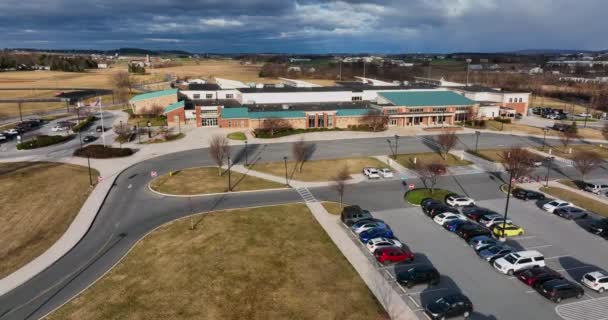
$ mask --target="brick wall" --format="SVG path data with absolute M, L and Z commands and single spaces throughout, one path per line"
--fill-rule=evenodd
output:
M 528 103 L 522 102 L 520 103 L 504 103 L 503 106 L 506 107 L 513 109 L 518 113 L 520 113 L 524 115 L 527 115 L 528 109 Z
M 177 126 L 178 124 L 175 120 L 176 115 L 178 118 L 179 116 L 179 120 L 182 124 L 185 123 L 185 113 L 184 108 L 181 108 L 174 110 L 166 114 L 167 118 L 167 122 L 168 126 Z

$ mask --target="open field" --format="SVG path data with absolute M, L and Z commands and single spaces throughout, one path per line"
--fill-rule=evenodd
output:
M 593 151 L 597 153 L 604 159 L 608 159 L 608 149 L 605 144 L 602 148 L 598 145 L 578 145 L 572 144 L 567 148 L 562 146 L 556 147 L 551 147 L 551 153 L 557 156 L 569 159 L 571 159 L 577 151 Z M 545 147 L 544 152 L 549 152 L 549 147 Z M 541 147 L 537 147 L 536 149 L 543 151 Z M 570 153 L 570 149 L 572 149 L 572 153 Z
M 590 198 L 562 188 L 554 187 L 542 187 L 540 190 L 556 198 L 567 201 L 571 202 L 577 206 L 606 217 L 608 217 L 608 205 Z
M 493 162 L 504 163 L 505 157 L 504 152 L 509 150 L 507 149 L 485 149 L 483 150 L 479 150 L 476 152 L 473 150 L 468 150 L 467 152 L 484 159 Z M 534 154 L 530 152 L 530 157 L 536 161 L 541 161 L 544 159 L 542 156 Z
M 191 168 L 177 171 L 171 176 L 167 175 L 159 177 L 151 182 L 152 189 L 166 194 L 187 195 L 228 192 L 228 173 L 224 172 L 222 176 L 218 176 L 218 169 L 213 167 L 204 167 L 202 168 Z M 285 185 L 251 176 L 248 176 L 238 172 L 231 171 L 231 182 L 233 191 L 241 191 L 280 188 L 285 187 Z
M 87 168 L 78 166 L 52 163 L 2 163 L 0 167 L 0 202 L 2 206 L 0 213 L 0 267 L 0 279 L 26 264 L 41 254 L 59 239 L 77 214 L 90 192 L 88 172 Z M 97 172 L 93 172 L 93 181 L 96 181 Z
M 496 131 L 515 131 L 522 132 L 533 135 L 543 136 L 544 134 L 543 128 L 524 125 L 516 123 L 506 124 L 508 123 L 503 124 L 497 121 L 490 120 L 486 122 L 486 129 Z M 578 133 L 581 138 L 592 139 L 603 139 L 603 137 L 600 130 L 597 130 L 589 128 L 582 128 L 578 127 Z M 547 136 L 559 136 L 561 132 L 554 130 L 547 131 Z M 572 123 L 567 121 L 566 121 L 566 123 Z
M 348 204 L 343 204 L 343 206 L 341 209 L 339 202 L 332 202 L 326 201 L 328 202 L 322 202 L 323 207 L 331 214 L 334 215 L 341 215 L 342 209 L 344 206 L 348 206 Z
M 397 155 L 396 161 L 403 166 L 407 168 L 413 169 L 415 167 L 414 160 L 415 158 L 417 163 L 420 161 L 424 163 L 437 162 L 443 163 L 447 166 L 463 166 L 470 165 L 473 163 L 466 160 L 461 160 L 457 157 L 449 153 L 444 160 L 438 153 L 430 152 L 427 153 L 401 154 Z
M 574 112 L 574 114 L 583 113 L 587 113 L 587 107 L 584 105 L 570 102 L 554 98 L 531 95 L 530 98 L 530 107 L 546 107 L 558 109 L 562 109 L 566 112 L 570 113 Z
M 287 161 L 287 169 L 289 180 L 308 181 L 330 181 L 340 170 L 346 166 L 350 174 L 361 174 L 364 167 L 375 167 L 377 168 L 388 167 L 377 159 L 364 157 L 362 158 L 350 158 L 330 160 L 318 160 L 306 161 L 303 166 L 300 173 L 294 161 Z M 270 163 L 257 163 L 250 168 L 254 170 L 270 174 L 280 177 L 285 177 L 285 166 L 284 162 L 272 162 Z
M 287 205 L 248 209 L 241 209 L 195 216 L 196 228 L 191 231 L 189 218 L 179 220 L 161 227 L 138 243 L 125 259 L 103 278 L 86 291 L 51 315 L 50 319 L 283 319 L 388 319 L 384 311 L 355 271 L 313 217 L 304 204 Z

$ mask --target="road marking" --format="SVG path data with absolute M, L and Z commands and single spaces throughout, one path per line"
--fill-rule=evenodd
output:
M 516 237 L 517 240 L 524 240 L 536 238 L 536 236 L 524 236 L 520 237 Z
M 390 278 L 394 280 L 395 279 L 392 275 L 388 270 L 384 270 L 384 271 Z
M 419 294 L 424 292 L 425 293 L 433 292 L 438 291 L 447 290 L 447 288 L 438 288 L 436 289 L 424 290 L 420 291 L 410 292 L 410 295 L 419 295 Z
M 529 290 L 525 292 L 528 294 L 537 292 L 534 290 Z
M 526 250 L 540 249 L 541 248 L 551 247 L 553 245 L 547 244 L 549 245 L 545 245 L 530 247 L 526 247 Z
M 417 308 L 420 308 L 420 306 L 412 296 L 411 295 L 407 297 L 414 303 L 414 306 L 415 304 Z
M 407 290 L 404 288 L 398 283 L 398 286 L 403 293 L 406 294 L 407 294 Z
M 568 257 L 568 255 L 563 255 L 559 256 L 555 256 L 547 258 L 545 258 L 545 260 L 549 260 L 561 258 L 566 257 Z
M 562 318 L 568 320 L 582 319 L 589 320 L 603 320 L 608 319 L 607 315 L 608 313 L 608 296 L 603 298 L 600 298 L 587 300 L 565 304 L 556 306 L 555 309 L 556 313 Z

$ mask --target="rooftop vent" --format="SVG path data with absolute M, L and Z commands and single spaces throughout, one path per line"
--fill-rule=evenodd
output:
M 291 107 L 287 104 L 283 104 L 282 107 L 283 110 L 289 110 L 290 108 Z

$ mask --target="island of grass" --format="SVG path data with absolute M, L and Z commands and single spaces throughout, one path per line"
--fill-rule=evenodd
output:
M 388 316 L 356 272 L 318 224 L 304 204 L 287 205 L 216 212 L 193 217 L 197 228 L 190 230 L 190 219 L 183 219 L 164 225 L 139 242 L 122 262 L 85 292 L 50 315 L 49 319 L 277 319 L 388 319 Z
M 386 168 L 388 166 L 375 158 L 365 157 L 359 158 L 350 158 L 326 160 L 315 160 L 305 161 L 300 172 L 300 165 L 292 161 L 287 161 L 287 172 L 289 180 L 306 181 L 329 181 L 341 170 L 345 167 L 348 169 L 349 174 L 361 174 L 364 167 Z M 285 166 L 284 162 L 272 162 L 268 163 L 256 163 L 250 166 L 250 169 L 280 177 L 285 177 Z
M 575 205 L 585 209 L 603 216 L 608 218 L 608 205 L 601 202 L 569 190 L 563 188 L 548 186 L 550 187 L 541 187 L 539 190 L 554 197 L 563 200 L 571 202 Z
M 348 206 L 347 204 L 343 204 L 341 207 L 339 202 L 325 201 L 327 202 L 322 202 L 322 206 L 324 207 L 327 212 L 333 215 L 341 215 L 343 207 Z
M 449 195 L 454 193 L 448 190 L 441 189 L 437 189 L 432 190 L 428 188 L 421 188 L 417 189 L 411 190 L 406 193 L 404 197 L 407 202 L 411 204 L 416 206 L 421 204 L 422 200 L 429 198 L 441 201 L 445 201 L 445 198 Z
M 508 149 L 484 149 L 476 151 L 472 150 L 467 150 L 467 152 L 480 158 L 484 159 L 488 161 L 499 163 L 505 163 L 505 152 L 508 152 Z M 528 157 L 534 161 L 540 161 L 544 160 L 544 157 L 534 153 L 528 151 Z
M 551 149 L 551 154 L 557 156 L 568 159 L 571 159 L 577 151 L 592 151 L 597 153 L 604 159 L 608 159 L 608 145 L 604 145 L 584 144 L 571 144 L 567 147 L 563 146 L 546 146 L 543 151 L 543 147 L 538 147 L 535 149 L 548 153 Z
M 246 134 L 242 132 L 232 132 L 227 135 L 227 138 L 233 140 L 243 141 L 247 140 Z
M 525 125 L 517 123 L 502 123 L 498 121 L 492 120 L 484 120 L 484 126 L 468 126 L 466 127 L 477 129 L 483 129 L 495 131 L 516 131 L 526 133 L 532 135 L 543 136 L 545 133 L 544 128 Z M 578 128 L 579 137 L 589 139 L 603 139 L 602 135 L 600 130 L 596 130 L 591 128 Z M 556 130 L 550 130 L 546 132 L 547 137 L 553 136 L 554 137 L 559 136 L 560 132 Z
M 62 143 L 66 142 L 73 139 L 76 135 L 72 134 L 70 135 L 42 135 L 36 136 L 26 141 L 17 144 L 16 147 L 19 150 L 27 150 L 40 148 Z
M 462 160 L 458 157 L 452 154 L 448 154 L 443 156 L 438 153 L 429 152 L 427 153 L 423 153 L 401 154 L 397 155 L 396 161 L 403 166 L 407 168 L 412 169 L 416 167 L 416 163 L 434 163 L 436 162 L 444 164 L 446 166 L 450 166 L 452 167 L 472 165 L 472 162 L 466 160 Z
M 43 253 L 61 237 L 79 211 L 92 189 L 89 185 L 88 169 L 84 167 L 57 163 L 35 162 L 20 163 L 0 163 L 0 202 L 2 206 L 0 213 L 0 257 L 0 279 L 17 270 Z M 98 173 L 93 170 L 92 180 L 96 181 Z
M 166 194 L 177 195 L 192 195 L 228 192 L 228 172 L 223 169 L 221 177 L 217 167 L 200 167 L 198 168 L 190 168 L 178 171 L 156 178 L 151 182 L 150 187 L 155 191 Z M 244 191 L 283 188 L 285 184 L 282 184 L 233 171 L 230 176 L 232 191 Z

